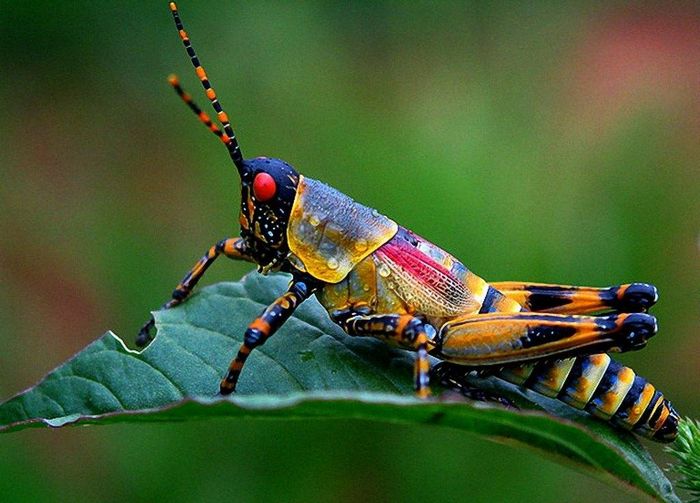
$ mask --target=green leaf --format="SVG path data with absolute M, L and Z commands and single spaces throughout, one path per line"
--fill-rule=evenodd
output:
M 201 290 L 179 308 L 155 313 L 159 336 L 142 352 L 132 351 L 115 335 L 109 332 L 49 374 L 35 386 L 0 404 L 0 432 L 32 427 L 124 421 L 177 421 L 215 417 L 304 418 L 358 418 L 396 423 L 421 423 L 452 427 L 502 442 L 517 442 L 609 482 L 621 483 L 626 489 L 659 500 L 678 501 L 671 484 L 637 440 L 560 403 L 529 392 L 524 393 L 497 379 L 478 379 L 479 386 L 513 397 L 531 409 L 518 411 L 492 405 L 439 397 L 425 402 L 415 398 L 411 390 L 413 355 L 369 338 L 350 338 L 331 322 L 323 309 L 314 299 L 304 303 L 277 334 L 251 355 L 239 382 L 238 393 L 230 398 L 216 397 L 218 383 L 235 352 L 248 323 L 286 287 L 287 277 L 280 275 L 265 277 L 253 273 L 237 283 L 222 283 Z

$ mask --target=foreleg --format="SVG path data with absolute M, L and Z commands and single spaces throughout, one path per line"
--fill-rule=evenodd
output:
M 239 260 L 254 261 L 247 255 L 243 239 L 239 237 L 237 238 L 230 238 L 221 240 L 213 246 L 205 253 L 177 286 L 173 292 L 170 300 L 163 305 L 160 309 L 168 309 L 182 303 L 190 294 L 192 290 L 208 268 L 221 253 L 231 259 Z M 141 347 L 152 339 L 150 332 L 154 325 L 154 319 L 152 315 L 140 330 L 136 339 L 136 344 Z

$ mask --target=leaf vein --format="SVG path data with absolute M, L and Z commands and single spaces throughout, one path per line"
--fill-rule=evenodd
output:
M 116 395 L 112 389 L 111 389 L 105 384 L 94 379 L 83 376 L 76 374 L 72 373 L 70 374 L 56 376 L 55 379 L 57 381 L 67 380 L 72 378 L 75 379 L 84 380 L 98 385 L 102 387 L 107 390 L 118 404 L 122 410 L 129 410 L 124 405 L 120 398 Z

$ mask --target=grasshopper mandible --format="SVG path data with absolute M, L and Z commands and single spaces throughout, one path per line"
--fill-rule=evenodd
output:
M 597 288 L 514 282 L 488 283 L 465 267 L 458 259 L 388 218 L 319 181 L 304 177 L 283 160 L 263 157 L 244 159 L 233 129 L 185 31 L 174 1 L 169 5 L 181 39 L 221 126 L 221 130 L 193 101 L 173 75 L 169 83 L 197 116 L 225 145 L 241 179 L 240 237 L 223 239 L 210 248 L 175 289 L 164 309 L 183 303 L 217 256 L 256 263 L 260 272 L 283 271 L 293 275 L 288 290 L 247 327 L 242 344 L 219 387 L 223 395 L 232 393 L 251 350 L 265 343 L 305 300 L 314 294 L 334 321 L 350 336 L 373 336 L 415 351 L 414 384 L 418 397 L 429 397 L 429 354 L 442 360 L 440 378 L 449 382 L 466 369 L 480 369 L 587 411 L 618 426 L 659 441 L 672 441 L 677 434 L 678 414 L 658 390 L 631 369 L 612 360 L 606 353 L 641 349 L 657 331 L 656 319 L 645 312 L 657 301 L 656 287 L 643 283 Z M 142 328 L 136 341 L 141 347 L 151 339 L 153 317 Z

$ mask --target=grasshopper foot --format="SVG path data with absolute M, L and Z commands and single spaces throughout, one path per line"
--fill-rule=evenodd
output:
M 631 283 L 618 294 L 618 308 L 625 312 L 645 312 L 657 302 L 658 298 L 658 292 L 655 286 L 645 283 Z
M 657 331 L 657 325 L 656 318 L 647 314 L 635 313 L 626 317 L 623 322 L 621 328 L 624 335 L 625 350 L 632 350 L 639 349 L 645 346 L 649 338 L 655 335 Z
M 442 362 L 433 367 L 431 374 L 431 379 L 445 387 L 450 391 L 454 393 L 458 393 L 462 396 L 470 400 L 476 401 L 496 403 L 510 409 L 518 410 L 517 405 L 509 399 L 501 395 L 481 389 L 468 382 L 466 378 L 468 371 L 457 366 Z
M 143 347 L 147 345 L 153 338 L 151 331 L 154 326 L 154 320 L 152 316 L 148 322 L 143 325 L 138 334 L 136 338 L 135 342 L 138 347 Z

